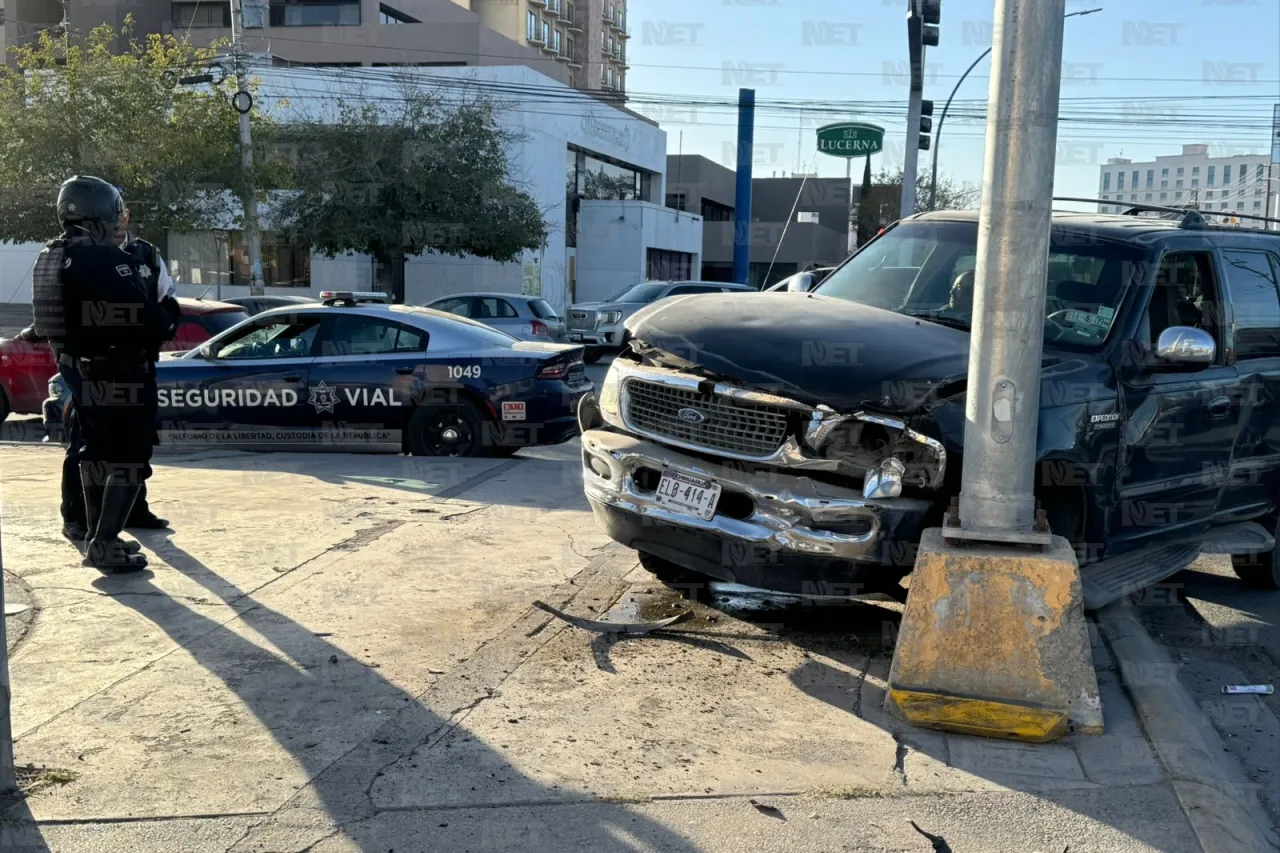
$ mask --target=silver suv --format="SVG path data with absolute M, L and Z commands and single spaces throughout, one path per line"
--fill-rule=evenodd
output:
M 595 364 L 605 353 L 620 351 L 625 344 L 624 324 L 627 318 L 644 306 L 670 296 L 713 293 L 754 292 L 754 288 L 745 285 L 722 282 L 692 281 L 648 281 L 631 286 L 607 301 L 575 304 L 568 308 L 566 330 L 568 341 L 585 345 L 584 361 Z

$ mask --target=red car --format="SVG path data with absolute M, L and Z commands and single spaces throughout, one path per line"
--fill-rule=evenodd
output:
M 47 392 L 49 379 L 57 370 L 51 350 L 44 339 L 36 335 L 33 327 L 29 327 L 13 338 L 0 338 L 0 422 L 10 414 L 39 414 Z M 164 351 L 187 351 L 249 317 L 243 307 L 226 303 L 179 297 L 181 318 L 174 340 L 165 345 Z

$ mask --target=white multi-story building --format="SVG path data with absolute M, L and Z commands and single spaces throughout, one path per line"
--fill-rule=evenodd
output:
M 1238 154 L 1214 150 L 1207 144 L 1184 145 L 1181 155 L 1158 156 L 1154 161 L 1136 162 L 1123 158 L 1113 158 L 1100 168 L 1098 198 L 1114 204 L 1099 204 L 1101 213 L 1119 213 L 1134 204 L 1151 204 L 1173 207 L 1193 206 L 1202 211 L 1228 217 L 1232 214 L 1275 217 L 1276 202 L 1280 200 L 1280 169 L 1273 169 L 1269 154 Z M 1241 227 L 1263 228 L 1264 222 L 1240 218 Z

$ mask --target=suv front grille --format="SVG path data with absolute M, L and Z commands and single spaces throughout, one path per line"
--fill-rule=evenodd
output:
M 719 395 L 706 397 L 693 390 L 640 379 L 628 379 L 625 384 L 626 396 L 625 420 L 632 429 L 655 439 L 668 439 L 711 452 L 751 458 L 767 458 L 776 452 L 786 439 L 788 412 L 785 408 L 742 401 Z
M 598 325 L 599 313 L 593 310 L 586 310 L 570 309 L 568 312 L 568 330 L 573 331 L 581 332 L 588 331 L 595 331 Z

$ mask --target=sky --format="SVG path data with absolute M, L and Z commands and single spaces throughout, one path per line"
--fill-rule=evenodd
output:
M 906 0 L 628 0 L 629 106 L 659 121 L 668 134 L 668 153 L 700 154 L 734 168 L 738 89 L 756 89 L 755 176 L 803 171 L 832 177 L 845 174 L 845 160 L 816 153 L 815 127 L 840 120 L 867 120 L 886 128 L 886 151 L 873 157 L 873 169 L 900 167 L 906 139 L 907 47 Z M 1280 0 L 1067 0 L 1068 13 L 1101 7 L 1099 12 L 1066 19 L 1055 195 L 1096 197 L 1100 164 L 1121 156 L 1137 161 L 1180 152 L 1182 144 L 1207 143 L 1224 157 L 1270 151 L 1273 106 L 1280 102 Z M 935 129 L 948 96 L 968 67 L 991 45 L 994 0 L 941 0 L 940 46 L 928 49 L 924 97 L 935 101 Z M 959 88 L 940 137 L 939 174 L 961 183 L 982 184 L 990 59 L 981 61 Z M 922 167 L 934 155 L 921 151 Z

